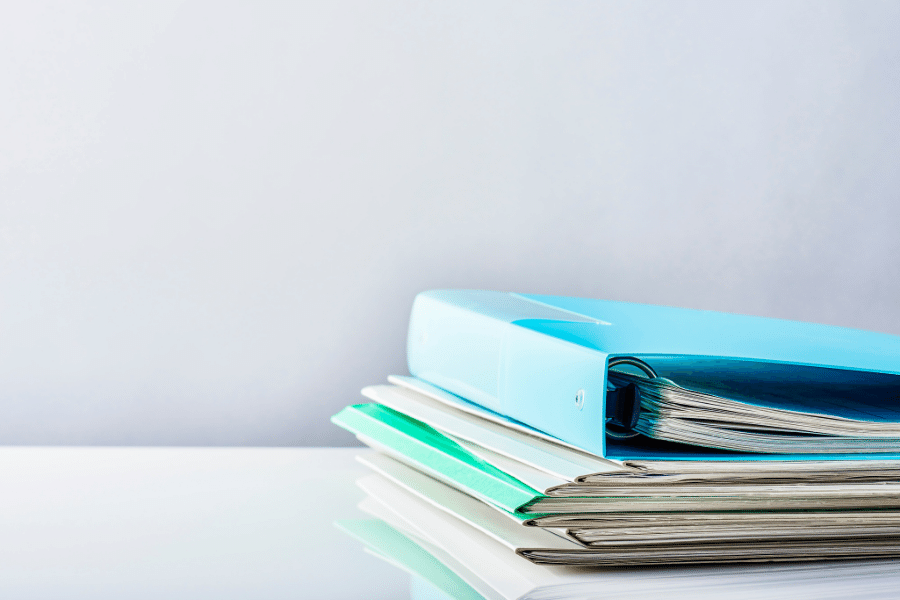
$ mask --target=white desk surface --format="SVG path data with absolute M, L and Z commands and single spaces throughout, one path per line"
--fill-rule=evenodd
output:
M 365 470 L 352 459 L 359 449 L 251 448 L 40 448 L 0 447 L 0 598 L 214 598 L 222 600 L 233 598 L 409 598 L 410 577 L 363 551 L 361 544 L 334 528 L 335 519 L 364 517 L 354 506 L 363 496 L 353 483 Z
M 129 598 L 203 598 L 379 599 L 421 597 L 420 584 L 404 572 L 363 551 L 362 544 L 335 528 L 334 520 L 366 517 L 355 507 L 362 495 L 353 482 L 367 471 L 352 459 L 362 449 L 256 448 L 36 448 L 0 447 L 0 598 Z M 680 589 L 682 594 L 663 594 L 670 598 L 861 598 L 894 598 L 900 596 L 900 568 L 891 563 L 828 563 L 792 566 L 735 568 L 711 567 L 695 571 L 675 569 L 669 572 L 600 572 L 587 597 L 632 597 L 650 589 Z M 650 579 L 681 581 L 680 585 L 659 585 Z

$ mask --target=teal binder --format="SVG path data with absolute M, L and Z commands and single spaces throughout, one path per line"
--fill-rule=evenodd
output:
M 606 431 L 609 363 L 628 356 L 650 365 L 660 375 L 688 388 L 718 394 L 753 404 L 877 422 L 900 422 L 900 337 L 840 327 L 704 311 L 599 300 L 468 290 L 438 290 L 419 293 L 413 305 L 408 338 L 408 362 L 411 375 L 457 396 L 460 403 L 470 403 L 604 457 L 622 459 L 838 459 L 895 456 L 886 454 L 762 455 L 714 450 L 640 438 L 618 439 Z

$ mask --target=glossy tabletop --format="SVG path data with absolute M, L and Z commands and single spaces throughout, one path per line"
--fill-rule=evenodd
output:
M 0 448 L 0 598 L 256 598 L 408 598 L 410 577 L 364 551 L 361 544 L 334 527 L 335 519 L 363 517 L 355 506 L 362 496 L 353 483 L 365 470 L 352 459 L 357 449 L 250 448 Z
M 24 448 L 0 447 L 0 598 L 219 598 L 315 598 L 319 599 L 448 598 L 435 587 L 364 550 L 363 544 L 336 527 L 334 521 L 367 518 L 356 506 L 363 497 L 354 482 L 367 471 L 353 459 L 362 449 L 246 448 Z M 571 590 L 580 598 L 658 597 L 674 598 L 894 598 L 900 593 L 900 566 L 893 561 L 836 563 L 597 571 Z

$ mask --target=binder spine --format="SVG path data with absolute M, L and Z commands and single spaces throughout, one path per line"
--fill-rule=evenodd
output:
M 547 308 L 514 295 L 488 292 L 437 291 L 420 294 L 414 304 L 409 328 L 408 359 L 411 374 L 457 395 L 601 456 L 605 456 L 605 418 L 607 354 L 539 330 L 540 323 L 587 324 L 576 315 L 562 311 L 548 312 Z

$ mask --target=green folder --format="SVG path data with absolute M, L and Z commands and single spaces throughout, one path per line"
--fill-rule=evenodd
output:
M 460 490 L 511 513 L 521 513 L 522 509 L 545 496 L 505 472 L 477 457 L 449 438 L 427 425 L 380 404 L 359 404 L 347 407 L 331 418 L 339 426 L 355 434 L 369 439 L 401 456 L 404 461 L 416 468 L 448 483 Z

